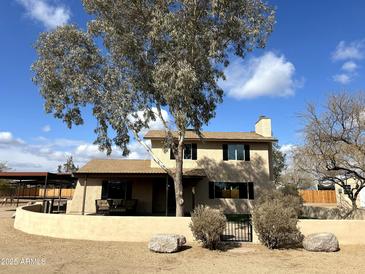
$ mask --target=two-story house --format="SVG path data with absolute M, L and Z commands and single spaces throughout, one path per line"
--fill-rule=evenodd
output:
M 187 131 L 185 138 L 185 143 L 183 168 L 183 179 L 185 210 L 187 214 L 198 204 L 203 204 L 222 209 L 227 213 L 247 213 L 251 204 L 261 189 L 272 186 L 272 143 L 277 140 L 272 136 L 271 119 L 261 115 L 255 126 L 255 132 L 203 132 L 203 139 L 199 138 L 193 131 Z M 105 159 L 95 160 L 90 161 L 77 172 L 78 181 L 72 201 L 68 206 L 68 213 L 96 213 L 96 199 L 115 199 L 134 200 L 136 204 L 136 213 L 140 215 L 175 215 L 175 197 L 173 181 L 159 165 L 152 160 Z M 162 141 L 165 136 L 165 131 L 151 130 L 143 138 L 150 140 L 153 153 L 169 168 L 174 169 L 175 163 L 171 151 L 164 151 Z

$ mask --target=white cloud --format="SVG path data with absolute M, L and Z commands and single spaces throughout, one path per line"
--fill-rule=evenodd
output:
M 48 29 L 53 29 L 57 27 L 57 26 L 61 26 L 67 24 L 70 19 L 71 14 L 70 10 L 66 7 L 59 5 L 51 5 L 50 1 L 44 0 L 18 0 L 19 3 L 25 8 L 27 15 L 31 18 L 40 22 Z
M 45 132 L 50 132 L 51 130 L 51 126 L 49 125 L 44 125 L 46 126 L 42 127 L 42 131 Z
M 15 138 L 11 132 L 4 131 L 0 133 L 0 162 L 7 162 L 8 166 L 14 170 L 49 171 L 56 171 L 58 165 L 64 163 L 69 155 L 74 155 L 74 160 L 76 165 L 81 166 L 93 158 L 123 158 L 121 150 L 114 146 L 113 149 L 112 154 L 108 157 L 105 152 L 99 151 L 98 146 L 82 140 L 62 139 L 48 139 L 44 137 L 35 138 L 32 143 L 25 142 L 18 138 Z M 131 152 L 127 158 L 130 159 L 148 159 L 149 155 L 139 143 L 135 142 L 131 142 L 128 146 Z
M 343 84 L 347 84 L 352 80 L 350 75 L 343 73 L 341 74 L 337 74 L 333 76 L 333 80 L 336 82 Z
M 296 147 L 296 145 L 292 144 L 285 144 L 280 147 L 280 151 L 283 153 L 288 154 L 292 153 L 292 152 Z
M 354 72 L 358 67 L 358 66 L 355 62 L 351 61 L 348 61 L 344 63 L 341 68 L 343 68 L 341 69 L 347 72 Z
M 12 136 L 11 132 L 0 132 L 0 142 L 3 143 L 7 143 L 12 141 L 13 140 L 13 136 Z
M 364 41 L 362 40 L 360 41 L 353 41 L 348 43 L 344 41 L 339 42 L 335 50 L 332 54 L 332 58 L 334 61 L 341 60 L 359 60 L 364 58 L 364 51 L 363 53 L 364 47 Z
M 157 116 L 157 108 L 153 107 L 152 110 L 156 115 L 156 120 L 154 121 L 150 120 L 148 128 L 143 128 L 140 133 L 142 137 L 143 136 L 147 133 L 148 130 L 160 130 L 164 129 L 163 121 Z M 170 121 L 170 119 L 169 115 L 167 111 L 163 109 L 161 109 L 161 113 L 164 120 L 168 125 Z M 144 111 L 139 111 L 138 110 L 137 115 L 139 118 L 139 119 L 143 120 Z M 131 115 L 129 115 L 129 120 L 133 122 L 136 119 Z
M 260 57 L 252 58 L 248 62 L 238 61 L 233 62 L 225 71 L 226 81 L 221 81 L 220 84 L 223 89 L 227 92 L 228 96 L 238 99 L 242 99 L 253 98 L 262 96 L 283 97 L 294 95 L 295 89 L 300 87 L 302 84 L 294 79 L 295 67 L 291 62 L 287 61 L 283 55 L 279 56 L 272 52 L 268 52 Z
M 24 144 L 24 142 L 23 140 L 19 138 L 15 139 L 12 134 L 13 133 L 5 131 L 1 132 L 0 130 L 0 146 L 9 145 L 20 145 Z

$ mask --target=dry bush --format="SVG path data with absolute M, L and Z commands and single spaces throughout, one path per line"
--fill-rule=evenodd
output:
M 298 212 L 302 209 L 296 196 L 290 195 L 286 195 L 279 191 L 275 190 L 270 192 L 264 192 L 256 202 L 252 212 L 252 217 L 254 228 L 258 236 L 261 243 L 271 249 L 296 245 L 303 240 L 303 236 L 297 228 L 298 216 Z
M 217 249 L 219 245 L 220 241 L 220 237 L 224 230 L 226 226 L 226 216 L 221 211 L 214 209 L 208 207 L 203 205 L 198 205 L 194 210 L 191 215 L 191 220 L 190 227 L 194 236 L 196 240 L 201 242 L 205 248 L 209 248 L 211 250 Z

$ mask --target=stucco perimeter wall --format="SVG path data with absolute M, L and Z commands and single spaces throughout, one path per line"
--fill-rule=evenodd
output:
M 31 205 L 17 208 L 14 226 L 17 229 L 30 234 L 60 238 L 105 241 L 147 242 L 153 234 L 162 233 L 176 233 L 185 235 L 188 242 L 194 241 L 189 227 L 190 217 L 126 217 L 74 215 L 49 214 L 39 213 L 41 205 Z M 298 226 L 304 235 L 308 235 L 312 233 L 327 232 L 331 232 L 335 234 L 341 245 L 361 244 L 365 245 L 365 236 L 364 232 L 365 224 L 365 220 L 300 220 Z M 257 235 L 254 232 L 253 239 L 253 243 L 259 243 Z
M 338 238 L 340 245 L 347 245 L 358 244 L 365 245 L 365 220 L 300 220 L 298 225 L 301 231 L 305 236 L 313 233 L 326 232 L 330 232 L 334 234 Z
M 153 234 L 162 233 L 172 233 L 183 234 L 189 242 L 193 241 L 193 237 L 189 227 L 190 217 L 125 217 L 76 215 L 54 214 L 47 214 L 35 212 L 39 208 L 32 206 L 17 207 L 14 228 L 30 234 L 60 238 L 103 241 L 148 242 Z

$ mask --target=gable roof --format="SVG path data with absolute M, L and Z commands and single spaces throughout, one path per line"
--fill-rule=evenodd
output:
M 206 132 L 202 132 L 203 137 L 202 141 L 240 141 L 263 142 L 274 142 L 278 140 L 271 137 L 265 137 L 255 132 Z M 158 140 L 164 139 L 167 133 L 163 130 L 149 130 L 144 137 L 145 139 Z M 185 140 L 189 141 L 190 140 L 201 140 L 199 136 L 193 131 L 190 130 L 185 133 Z
M 151 160 L 141 160 L 119 159 L 93 159 L 87 163 L 76 172 L 76 176 L 83 174 L 138 174 L 142 175 L 153 174 L 160 175 L 167 174 L 167 172 L 161 168 L 157 167 L 151 167 Z M 203 169 L 183 169 L 183 176 L 205 176 L 205 173 Z M 174 171 L 174 169 L 171 170 Z

